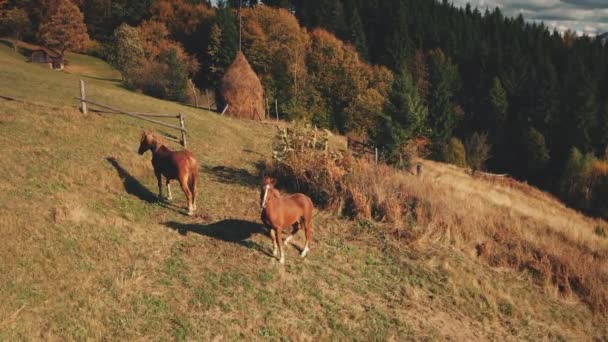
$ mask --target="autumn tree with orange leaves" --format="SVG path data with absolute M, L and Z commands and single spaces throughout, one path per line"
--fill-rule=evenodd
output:
M 53 12 L 50 12 L 48 17 L 41 23 L 38 34 L 40 41 L 49 47 L 57 49 L 63 56 L 67 50 L 82 51 L 86 47 L 89 40 L 89 36 L 87 32 L 87 28 L 84 22 L 84 17 L 77 6 L 72 2 L 68 0 L 59 0 Z

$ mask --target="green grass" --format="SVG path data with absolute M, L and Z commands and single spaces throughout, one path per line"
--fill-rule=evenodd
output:
M 0 142 L 5 147 L 0 172 L 0 340 L 56 339 L 61 340 L 207 340 L 218 338 L 229 340 L 422 340 L 527 339 L 572 340 L 606 337 L 605 318 L 594 316 L 585 305 L 568 302 L 534 288 L 521 274 L 495 271 L 462 252 L 439 246 L 405 246 L 383 232 L 384 226 L 364 221 L 345 221 L 326 211 L 315 215 L 312 251 L 306 259 L 300 259 L 296 248 L 289 246 L 284 267 L 269 255 L 272 243 L 259 228 L 259 194 L 256 164 L 270 155 L 274 126 L 242 121 L 129 92 L 116 81 L 116 73 L 102 62 L 88 56 L 70 55 L 72 66 L 88 76 L 53 71 L 23 62 L 23 57 L 0 44 L 0 95 L 14 96 L 37 105 L 0 101 Z M 149 157 L 136 154 L 140 130 L 155 127 L 127 117 L 95 114 L 83 115 L 76 110 L 79 78 L 86 79 L 88 97 L 131 110 L 186 113 L 190 147 L 202 165 L 198 216 L 185 216 L 185 197 L 175 186 L 173 204 L 155 201 L 157 191 Z M 296 237 L 295 245 L 302 246 L 303 236 Z

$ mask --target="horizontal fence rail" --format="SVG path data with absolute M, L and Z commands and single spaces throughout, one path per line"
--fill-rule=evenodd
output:
M 80 108 L 85 115 L 88 111 L 87 104 L 89 104 L 104 109 L 105 111 L 89 109 L 93 111 L 111 114 L 125 115 L 131 117 L 156 124 L 162 126 L 174 129 L 179 130 L 181 134 L 181 140 L 163 135 L 169 140 L 177 142 L 181 144 L 186 148 L 187 146 L 187 140 L 186 136 L 188 132 L 185 127 L 185 117 L 182 113 L 176 114 L 144 113 L 127 111 L 108 105 L 86 99 L 84 81 L 80 80 L 80 97 L 75 99 L 80 100 Z M 180 126 L 153 119 L 151 118 L 167 118 L 178 119 Z

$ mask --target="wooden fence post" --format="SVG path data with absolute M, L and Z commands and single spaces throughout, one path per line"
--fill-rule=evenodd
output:
M 229 104 L 227 104 L 221 114 L 221 116 L 223 116 L 227 110 L 229 106 Z
M 205 89 L 207 104 L 208 109 L 209 111 L 211 110 L 211 106 L 210 102 L 209 97 L 208 89 Z
M 179 113 L 179 117 L 180 123 L 182 140 L 182 144 L 184 148 L 187 148 L 187 141 L 185 128 L 185 124 L 184 115 L 181 113 Z
M 81 106 L 81 110 L 83 114 L 87 114 L 88 113 L 87 108 L 85 92 L 85 84 L 83 80 L 81 78 L 80 80 L 80 90 Z
M 193 94 L 195 103 L 195 107 L 198 108 L 199 108 L 198 101 L 198 97 L 196 88 L 192 80 L 189 80 L 188 82 L 191 88 L 191 90 Z
M 375 151 L 375 164 L 378 165 L 378 149 L 376 146 Z
M 419 162 L 416 166 L 416 171 L 418 179 L 422 180 L 423 178 L 423 164 Z
M 275 101 L 275 106 L 276 118 L 277 123 L 279 119 L 278 112 L 278 102 L 276 98 Z

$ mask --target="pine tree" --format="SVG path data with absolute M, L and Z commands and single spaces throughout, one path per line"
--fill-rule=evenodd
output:
M 0 10 L 0 35 L 8 36 L 17 40 L 21 40 L 26 33 L 31 30 L 31 23 L 24 9 L 14 7 L 10 9 L 4 10 Z
M 508 103 L 506 91 L 505 91 L 499 78 L 495 77 L 492 82 L 492 86 L 489 91 L 489 108 L 490 112 L 489 114 L 491 118 L 489 122 L 491 126 L 489 127 L 492 131 L 496 131 L 500 129 L 507 119 Z
M 349 40 L 354 46 L 362 59 L 367 60 L 368 58 L 368 53 L 367 40 L 363 25 L 361 18 L 356 7 L 350 17 L 349 25 L 350 29 L 350 36 Z
M 72 2 L 68 0 L 60 0 L 57 8 L 49 18 L 41 24 L 38 35 L 40 40 L 46 45 L 58 49 L 63 57 L 66 50 L 71 50 L 78 51 L 84 49 L 89 40 L 86 26 L 84 23 L 84 17 L 77 6 Z
M 223 65 L 220 54 L 222 43 L 222 32 L 220 28 L 217 24 L 214 24 L 211 29 L 210 36 L 210 40 L 207 52 L 210 61 L 209 68 L 209 76 L 211 84 L 217 85 L 217 83 L 224 73 L 225 65 Z
M 523 149 L 525 153 L 524 159 L 525 161 L 526 177 L 533 180 L 538 181 L 542 178 L 542 171 L 547 164 L 550 158 L 549 151 L 546 145 L 544 136 L 537 130 L 533 127 L 530 127 L 524 135 L 522 141 L 524 145 Z
M 435 50 L 430 55 L 430 79 L 431 87 L 430 91 L 429 110 L 430 126 L 433 131 L 432 136 L 437 152 L 441 150 L 442 146 L 451 138 L 455 129 L 462 117 L 455 104 L 455 96 L 460 90 L 460 78 L 457 67 L 451 61 L 441 50 Z
M 166 78 L 168 82 L 166 93 L 168 99 L 176 101 L 185 101 L 188 88 L 188 72 L 187 67 L 178 57 L 176 49 L 173 49 L 166 52 L 161 55 L 161 61 L 167 65 L 167 73 Z
M 411 72 L 419 94 L 426 103 L 430 85 L 429 80 L 429 74 L 425 56 L 423 51 L 419 50 L 416 50 L 413 62 L 410 65 L 410 72 Z
M 394 123 L 398 124 L 410 137 L 418 137 L 427 135 L 427 121 L 428 109 L 424 104 L 419 95 L 408 68 L 403 66 L 395 79 L 385 107 L 385 112 L 392 118 Z
M 215 23 L 211 29 L 209 46 L 207 52 L 209 56 L 210 63 L 209 67 L 210 75 L 210 84 L 217 86 L 226 68 L 234 61 L 238 47 L 238 28 L 236 23 L 236 19 L 230 7 L 228 7 L 224 1 L 218 1 Z

